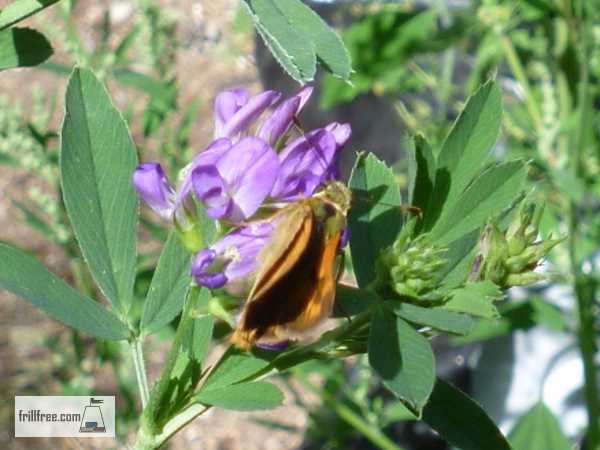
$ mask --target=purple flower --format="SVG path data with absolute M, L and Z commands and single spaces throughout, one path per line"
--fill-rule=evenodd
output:
M 280 98 L 281 94 L 275 91 L 265 91 L 250 98 L 246 90 L 240 89 L 233 89 L 221 92 L 216 98 L 214 103 L 215 117 L 215 138 L 219 138 L 223 137 L 235 139 L 253 123 L 260 115 Z
M 170 218 L 173 212 L 173 208 L 175 203 L 175 192 L 159 163 L 153 162 L 147 162 L 137 166 L 133 174 L 133 184 L 140 197 L 156 212 L 162 217 L 166 218 Z
M 160 164 L 155 162 L 142 163 L 135 168 L 133 175 L 133 184 L 140 197 L 157 213 L 165 219 L 172 219 L 176 210 L 186 201 L 191 189 L 191 172 L 199 165 L 214 163 L 218 159 L 231 147 L 231 141 L 227 139 L 216 139 L 205 150 L 199 153 L 187 167 L 183 169 L 180 175 L 181 181 L 179 188 L 175 191 L 165 174 Z
M 187 167 L 180 172 L 177 191 L 171 184 L 158 163 L 145 163 L 138 166 L 133 175 L 133 183 L 141 198 L 160 215 L 181 224 L 188 220 L 194 221 L 192 208 L 185 207 L 192 192 L 204 205 L 208 216 L 214 219 L 224 219 L 236 225 L 251 218 L 269 196 L 277 202 L 291 201 L 312 195 L 319 185 L 328 179 L 337 177 L 337 158 L 339 151 L 348 140 L 351 133 L 350 125 L 335 122 L 290 140 L 293 135 L 298 135 L 292 129 L 297 116 L 311 96 L 313 88 L 307 85 L 296 94 L 278 103 L 281 94 L 275 91 L 266 91 L 251 97 L 245 89 L 226 90 L 217 95 L 214 104 L 215 126 L 215 140 L 203 151 L 197 154 Z M 255 136 L 250 135 L 249 128 L 271 107 L 270 113 L 257 127 Z M 272 147 L 284 146 L 279 156 Z
M 280 138 L 288 132 L 294 123 L 294 119 L 299 113 L 309 99 L 313 91 L 313 86 L 305 86 L 295 95 L 279 103 L 270 114 L 262 123 L 257 130 L 257 136 L 263 139 L 272 145 L 276 144 Z
M 242 296 L 247 293 L 251 285 L 251 275 L 256 271 L 257 258 L 260 251 L 269 240 L 273 230 L 272 224 L 265 221 L 251 223 L 236 229 L 225 235 L 211 246 L 196 253 L 192 264 L 191 273 L 199 285 L 214 289 L 224 287 L 231 295 Z
M 215 161 L 206 164 L 202 163 L 194 168 L 191 174 L 193 189 L 198 199 L 204 203 L 207 215 L 212 218 L 228 220 L 233 223 L 239 223 L 251 217 L 270 193 L 277 178 L 279 170 L 279 161 L 277 155 L 265 141 L 254 137 L 246 137 L 233 146 Z
M 279 175 L 270 195 L 278 200 L 289 201 L 312 195 L 316 188 L 335 173 L 337 153 L 349 138 L 350 134 L 350 126 L 346 124 L 331 123 L 328 127 L 315 130 L 299 137 L 286 146 L 280 155 L 280 166 Z

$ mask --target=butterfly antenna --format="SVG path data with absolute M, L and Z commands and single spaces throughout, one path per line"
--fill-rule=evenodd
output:
M 295 114 L 293 117 L 293 123 L 294 127 L 299 134 L 303 137 L 305 141 L 311 144 L 298 117 Z M 321 153 L 318 153 L 318 157 L 322 166 L 326 167 L 327 163 L 325 159 Z
M 376 202 L 382 205 L 391 207 L 398 208 L 405 213 L 409 213 L 422 218 L 423 214 L 423 210 L 419 207 L 414 205 L 407 204 L 403 204 L 399 205 L 385 202 Z M 359 194 L 354 194 L 352 199 L 360 200 L 365 203 L 370 204 L 375 202 L 375 200 L 367 196 L 362 196 Z

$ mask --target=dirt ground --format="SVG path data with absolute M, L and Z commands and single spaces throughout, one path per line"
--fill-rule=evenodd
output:
M 202 100 L 199 118 L 192 131 L 192 140 L 199 149 L 210 140 L 212 132 L 212 98 L 220 89 L 241 84 L 253 91 L 259 90 L 260 82 L 253 54 L 254 41 L 249 34 L 247 40 L 232 32 L 238 0 L 195 1 L 187 0 L 159 0 L 163 7 L 177 14 L 177 38 L 184 44 L 177 54 L 175 73 L 180 86 L 179 103 L 184 104 L 198 94 Z M 14 450 L 52 448 L 87 449 L 126 448 L 120 444 L 108 440 L 14 439 L 12 419 L 14 396 L 31 394 L 46 395 L 56 394 L 55 371 L 56 362 L 68 358 L 69 332 L 60 324 L 50 319 L 26 303 L 5 292 L 0 292 L 0 447 Z M 288 393 L 283 407 L 270 412 L 246 414 L 215 410 L 198 419 L 177 436 L 170 448 L 177 449 L 201 448 L 207 450 L 260 450 L 297 448 L 302 443 L 302 433 L 268 429 L 256 423 L 256 419 L 275 419 L 301 430 L 306 424 L 306 412 L 292 405 Z M 39 182 L 35 178 L 0 165 L 0 239 L 30 251 L 47 267 L 63 277 L 68 274 L 67 259 L 58 246 L 50 244 L 29 228 L 22 225 L 20 213 L 13 203 L 13 199 L 22 199 L 27 188 Z M 58 92 L 60 99 L 67 79 L 36 69 L 3 71 L 0 77 L 0 94 L 18 98 L 27 106 L 30 89 L 36 84 L 46 92 Z M 118 21 L 126 23 L 136 11 L 129 1 L 77 2 L 76 25 L 84 40 L 92 45 L 98 34 L 97 24 L 107 6 Z M 116 391 L 112 372 L 105 364 L 97 367 L 90 360 L 91 376 L 76 383 L 86 383 L 92 393 L 98 390 L 108 395 Z M 167 347 L 164 342 L 149 345 L 147 360 L 151 377 L 158 372 Z M 111 93 L 118 107 L 123 108 L 136 100 L 135 93 L 110 85 Z M 43 12 L 45 21 L 53 21 L 53 10 Z M 29 19 L 25 24 L 39 28 L 37 19 Z M 125 366 L 129 376 L 133 376 L 133 368 Z M 62 106 L 59 106 L 56 121 L 60 119 Z M 54 351 L 49 349 L 48 341 L 55 345 Z M 133 130 L 134 137 L 139 136 L 140 130 Z M 126 442 L 131 443 L 134 436 L 129 435 Z M 56 58 L 62 58 L 59 50 Z

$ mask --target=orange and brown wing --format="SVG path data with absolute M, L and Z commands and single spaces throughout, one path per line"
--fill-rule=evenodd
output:
M 338 232 L 324 243 L 320 256 L 315 267 L 315 275 L 316 280 L 313 295 L 306 301 L 306 305 L 302 313 L 291 323 L 287 324 L 287 328 L 291 331 L 301 333 L 313 327 L 331 315 L 335 295 L 336 283 L 337 279 L 336 260 L 341 232 Z
M 235 331 L 232 337 L 232 342 L 242 348 L 248 349 L 270 327 L 273 317 L 273 311 L 280 309 L 285 305 L 274 305 L 272 291 L 277 290 L 280 285 L 290 279 L 290 273 L 304 254 L 309 244 L 314 226 L 314 216 L 309 205 L 304 202 L 299 202 L 288 206 L 274 217 L 276 223 L 272 241 L 268 244 L 258 256 L 260 267 L 253 286 L 243 309 Z M 280 311 L 274 315 L 284 314 Z
M 263 275 L 267 280 L 257 279 L 256 286 L 246 304 L 232 340 L 238 346 L 248 349 L 257 341 L 275 342 L 296 337 L 319 323 L 331 313 L 335 292 L 336 266 L 335 262 L 340 234 L 339 232 L 326 241 L 322 225 L 316 223 L 312 213 L 303 222 L 297 235 L 290 244 L 287 252 L 281 255 L 284 259 L 274 261 L 275 265 L 265 268 Z M 291 265 L 285 258 L 290 258 L 294 261 Z
M 301 256 L 309 242 L 314 224 L 314 216 L 310 207 L 306 202 L 299 202 L 290 205 L 282 210 L 275 218 L 276 223 L 271 242 L 262 250 L 258 257 L 260 268 L 256 276 L 254 284 L 246 302 L 251 302 L 260 296 L 291 270 Z

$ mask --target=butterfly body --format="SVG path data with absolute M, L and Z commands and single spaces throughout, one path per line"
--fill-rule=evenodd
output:
M 273 220 L 275 228 L 272 240 L 259 255 L 259 267 L 254 284 L 245 304 L 232 339 L 237 346 L 248 350 L 255 343 L 271 345 L 284 341 L 300 339 L 317 327 L 330 316 L 333 307 L 337 277 L 337 258 L 341 236 L 346 224 L 346 215 L 349 207 L 350 193 L 342 183 L 332 181 L 320 192 L 312 197 L 289 204 L 274 215 Z

